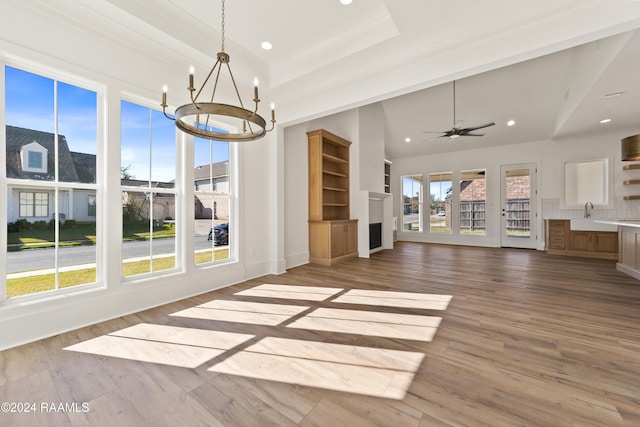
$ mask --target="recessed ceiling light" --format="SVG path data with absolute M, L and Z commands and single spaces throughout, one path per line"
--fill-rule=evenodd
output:
M 515 120 L 510 120 L 507 122 L 507 126 L 514 126 L 515 124 Z
M 600 120 L 600 123 L 603 124 L 611 122 L 612 119 L 608 118 L 606 119 L 604 119 Z
M 352 0 L 340 0 L 340 1 L 343 5 L 347 5 L 352 3 Z
M 265 50 L 270 50 L 272 49 L 272 45 L 271 43 L 267 41 L 263 41 L 261 44 L 261 47 Z
M 410 137 L 406 137 L 405 140 L 406 143 L 410 143 L 411 142 L 411 138 Z

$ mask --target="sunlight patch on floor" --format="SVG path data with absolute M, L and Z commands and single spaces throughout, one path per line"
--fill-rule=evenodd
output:
M 402 399 L 424 357 L 423 353 L 308 341 L 271 337 L 267 337 L 241 351 L 234 354 L 209 368 L 210 371 L 254 378 L 328 389 L 352 393 L 396 399 Z
M 215 300 L 171 314 L 171 316 L 176 316 L 209 320 L 233 322 L 275 326 L 308 309 L 310 307 L 295 305 L 272 304 L 253 302 L 238 301 L 226 300 Z
M 416 309 L 445 310 L 453 297 L 449 295 L 355 289 L 289 285 L 263 284 L 233 294 L 244 297 L 286 300 L 287 304 L 217 299 L 170 314 L 170 318 L 183 322 L 188 318 L 212 321 L 197 323 L 201 327 L 208 324 L 214 330 L 217 322 L 231 322 L 234 328 L 242 329 L 242 325 L 260 325 L 260 327 L 244 326 L 251 334 L 235 333 L 178 326 L 142 323 L 69 346 L 65 350 L 193 369 L 200 366 L 214 363 L 208 371 L 392 399 L 403 399 L 424 357 L 424 353 L 326 342 L 321 342 L 345 334 L 427 342 L 432 341 L 442 321 L 441 317 L 417 314 Z M 294 333 L 293 329 L 323 332 L 331 332 L 320 336 L 322 341 L 305 340 L 277 337 Z M 369 310 L 346 309 L 343 304 L 359 304 L 376 307 Z M 396 313 L 400 308 L 409 308 L 412 314 Z M 311 307 L 309 301 L 317 301 L 323 307 Z M 393 307 L 395 312 L 386 312 L 384 307 Z M 219 323 L 218 328 L 227 328 Z
M 353 289 L 338 297 L 332 302 L 356 304 L 382 306 L 406 308 L 414 308 L 436 310 L 446 310 L 450 301 L 453 296 L 448 295 L 434 294 L 428 294 L 409 292 L 367 290 Z
M 234 295 L 245 296 L 265 297 L 272 298 L 300 300 L 321 301 L 325 300 L 338 293 L 342 292 L 345 289 L 339 288 L 304 286 L 269 284 L 263 284 L 246 290 L 235 293 Z
M 171 326 L 142 323 L 127 328 L 91 339 L 65 348 L 66 350 L 92 354 L 188 368 L 194 368 L 253 338 L 255 335 L 233 333 Z
M 425 341 L 431 341 L 434 336 L 441 321 L 441 317 L 439 317 L 354 310 L 318 308 L 307 315 L 291 323 L 287 327 L 315 330 L 392 338 Z

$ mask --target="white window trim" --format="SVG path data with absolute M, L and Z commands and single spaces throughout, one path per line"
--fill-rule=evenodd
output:
M 25 145 L 21 148 L 20 155 L 21 160 L 22 170 L 26 172 L 32 172 L 47 173 L 48 167 L 48 150 L 40 144 L 35 141 Z M 31 152 L 38 153 L 42 155 L 42 167 L 38 168 L 32 167 L 29 166 L 29 155 Z

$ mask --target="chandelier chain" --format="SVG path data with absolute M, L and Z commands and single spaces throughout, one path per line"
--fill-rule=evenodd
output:
M 225 50 L 225 0 L 222 0 L 222 10 L 221 31 L 222 39 L 221 51 L 224 52 Z
M 229 55 L 225 52 L 225 0 L 221 0 L 221 51 L 217 53 L 217 61 L 209 71 L 201 87 L 197 89 L 194 84 L 194 72 L 192 67 L 189 74 L 189 84 L 187 88 L 190 93 L 191 102 L 176 108 L 174 118 L 167 114 L 167 92 L 166 85 L 163 89 L 161 106 L 164 114 L 167 118 L 174 121 L 177 128 L 185 133 L 195 136 L 213 140 L 233 142 L 250 141 L 262 138 L 266 133 L 274 130 L 276 121 L 273 103 L 271 110 L 271 127 L 267 128 L 265 119 L 258 114 L 259 96 L 257 78 L 254 87 L 254 99 L 255 107 L 251 109 L 245 108 L 229 63 L 230 61 Z M 240 106 L 216 102 L 214 101 L 223 66 L 229 75 L 233 87 Z M 242 129 L 223 131 L 215 127 L 217 121 L 224 125 L 228 119 L 241 121 Z M 211 96 L 208 101 L 197 101 L 206 87 L 211 89 Z M 213 80 L 213 87 L 208 86 L 209 79 Z

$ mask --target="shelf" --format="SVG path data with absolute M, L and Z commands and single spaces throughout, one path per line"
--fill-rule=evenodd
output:
M 623 181 L 624 186 L 625 185 L 629 185 L 640 184 L 640 179 L 636 179 L 632 180 L 627 180 Z
M 344 207 L 348 206 L 348 203 L 323 203 L 323 206 L 340 207 Z
M 623 166 L 623 170 L 627 170 L 640 169 L 640 163 L 638 164 L 633 164 L 625 165 Z
M 624 200 L 640 200 L 640 195 L 632 195 L 628 196 L 624 196 L 623 199 Z
M 336 176 L 346 178 L 349 176 L 346 174 L 341 173 L 333 171 L 327 170 L 323 170 L 323 172 L 324 174 Z
M 325 153 L 323 153 L 323 159 L 333 162 L 338 163 L 348 163 L 348 160 L 343 158 L 338 157 Z
M 346 192 L 347 190 L 346 188 L 342 188 L 328 187 L 325 186 L 324 188 L 323 186 L 323 190 L 339 192 Z

